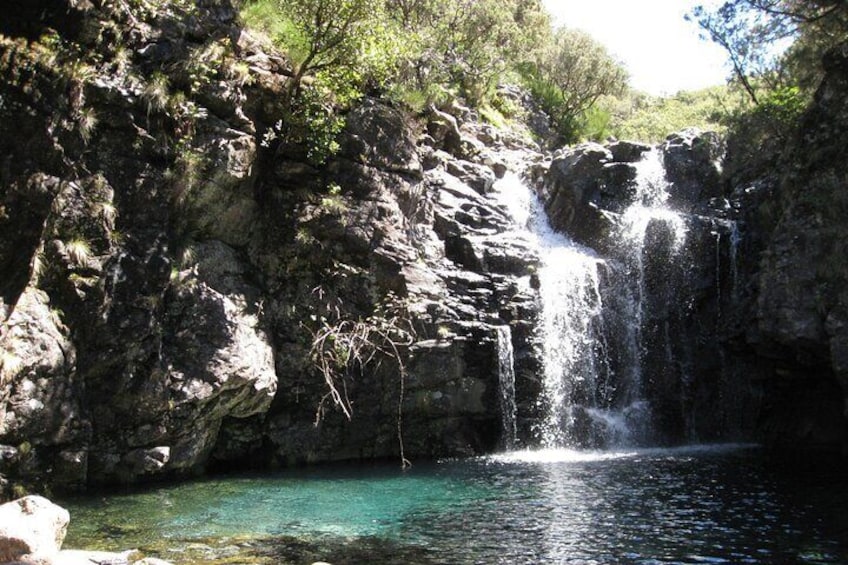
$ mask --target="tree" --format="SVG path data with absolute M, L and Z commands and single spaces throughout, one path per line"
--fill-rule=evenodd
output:
M 305 158 L 316 165 L 322 163 L 339 148 L 335 139 L 345 123 L 340 111 L 362 96 L 366 83 L 382 83 L 395 66 L 397 58 L 380 8 L 367 0 L 248 0 L 241 13 L 246 24 L 267 34 L 274 43 L 291 58 L 292 74 L 289 82 L 284 116 L 263 135 L 263 144 L 284 143 L 293 150 L 297 148 L 305 151 Z
M 292 98 L 297 98 L 306 78 L 310 77 L 326 84 L 339 97 L 357 96 L 362 83 L 373 74 L 387 75 L 394 62 L 392 50 L 388 48 L 391 43 L 379 6 L 367 0 L 250 0 L 241 13 L 250 27 L 262 29 L 290 56 L 293 66 L 293 75 L 289 85 Z
M 774 90 L 797 86 L 810 90 L 818 83 L 821 56 L 827 50 L 848 39 L 848 2 L 841 0 L 731 0 L 723 3 L 718 9 L 711 10 L 699 5 L 686 18 L 696 21 L 708 37 L 727 51 L 735 79 L 740 83 L 755 104 L 761 104 L 760 89 Z
M 524 74 L 534 95 L 551 118 L 557 129 L 567 141 L 573 141 L 578 137 L 581 123 L 587 113 L 603 95 L 620 95 L 627 86 L 628 74 L 622 65 L 611 57 L 604 47 L 587 34 L 581 31 L 563 28 L 556 31 L 550 44 L 538 52 L 535 61 L 524 66 Z
M 540 37 L 550 31 L 550 18 L 539 0 L 386 0 L 387 15 L 399 26 L 400 34 L 409 45 L 405 64 L 407 80 L 411 80 L 416 88 L 423 89 L 437 85 L 449 90 L 456 89 L 472 106 L 481 104 L 491 89 L 517 62 L 523 56 L 540 43 Z

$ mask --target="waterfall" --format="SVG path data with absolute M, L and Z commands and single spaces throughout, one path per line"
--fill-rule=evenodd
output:
M 671 267 L 687 241 L 687 221 L 667 206 L 669 192 L 660 152 L 653 149 L 637 164 L 632 202 L 613 222 L 606 258 L 553 230 L 535 193 L 512 173 L 498 183 L 494 192 L 524 238 L 536 244 L 541 262 L 537 272 L 540 307 L 537 341 L 541 350 L 543 369 L 539 420 L 535 428 L 544 447 L 598 448 L 650 441 L 652 414 L 642 384 L 648 344 L 667 366 L 673 362 L 671 329 L 666 321 L 656 326 L 672 306 L 668 298 L 675 291 Z M 507 437 L 515 423 L 506 419 L 512 409 L 504 404 L 504 433 Z M 501 380 L 503 392 L 510 387 Z M 499 332 L 499 342 L 507 341 Z M 507 370 L 502 366 L 502 379 Z
M 716 289 L 717 313 L 718 321 L 723 317 L 722 306 L 723 300 L 727 299 L 732 306 L 738 302 L 738 250 L 741 240 L 738 222 L 733 220 L 714 218 L 713 223 L 713 229 L 711 233 L 715 238 L 715 273 L 714 277 Z M 723 265 L 722 257 L 726 245 L 728 266 Z M 729 283 L 722 277 L 723 272 L 728 272 Z
M 738 299 L 738 280 L 739 276 L 738 269 L 738 252 L 742 237 L 739 228 L 739 224 L 735 220 L 730 222 L 730 256 L 731 278 L 731 301 L 735 304 Z
M 516 415 L 517 411 L 515 395 L 515 382 L 514 355 L 511 328 L 507 325 L 497 327 L 498 368 L 499 373 L 501 420 L 503 433 L 502 446 L 506 451 L 514 450 L 516 441 L 517 429 Z
M 612 235 L 614 242 L 610 251 L 613 275 L 608 293 L 610 305 L 619 323 L 617 344 L 618 392 L 615 408 L 628 424 L 618 439 L 625 442 L 649 440 L 652 434 L 650 427 L 651 408 L 644 398 L 643 379 L 650 347 L 655 349 L 652 355 L 654 362 L 660 359 L 669 368 L 674 362 L 667 312 L 660 327 L 650 316 L 655 316 L 671 307 L 672 295 L 680 291 L 674 285 L 674 263 L 683 250 L 688 231 L 686 218 L 668 206 L 670 184 L 667 178 L 660 151 L 654 148 L 643 155 L 642 159 L 635 164 L 634 197 L 632 203 L 624 210 Z
M 542 254 L 542 266 L 539 271 L 541 303 L 541 339 L 544 368 L 543 379 L 547 414 L 541 430 L 543 443 L 548 447 L 576 446 L 590 433 L 591 414 L 585 411 L 603 404 L 603 391 L 598 388 L 604 384 L 609 372 L 608 361 L 602 339 L 602 325 L 603 305 L 600 291 L 599 268 L 600 260 L 588 250 L 551 231 L 543 231 L 540 239 Z
M 592 250 L 578 245 L 552 229 L 540 203 L 533 192 L 513 173 L 498 182 L 496 193 L 513 218 L 517 230 L 523 231 L 528 239 L 537 245 L 541 263 L 538 273 L 541 304 L 539 339 L 543 357 L 544 418 L 538 429 L 545 447 L 577 446 L 597 427 L 593 411 L 605 405 L 611 377 L 603 332 L 603 306 L 600 287 L 600 271 L 605 263 Z

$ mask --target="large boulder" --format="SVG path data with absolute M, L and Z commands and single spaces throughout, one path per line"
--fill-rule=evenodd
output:
M 588 143 L 567 150 L 553 160 L 545 177 L 541 192 L 545 208 L 553 228 L 568 234 L 576 240 L 585 244 L 591 244 L 603 238 L 610 225 L 601 208 L 601 190 L 605 167 L 613 158 L 612 153 L 605 147 L 595 143 Z
M 36 564 L 52 564 L 61 547 L 65 537 L 70 517 L 68 511 L 39 496 L 27 496 L 0 506 L 0 562 L 22 562 Z
M 670 204 L 681 211 L 692 211 L 708 203 L 710 199 L 721 196 L 721 160 L 723 156 L 723 147 L 719 137 L 715 132 L 704 132 L 696 128 L 690 128 L 669 136 L 661 147 L 667 177 L 670 183 Z
M 86 475 L 86 453 L 79 447 L 88 437 L 90 424 L 81 408 L 81 392 L 74 372 L 76 350 L 58 313 L 52 308 L 46 293 L 30 287 L 20 296 L 14 311 L 6 323 L 0 339 L 0 381 L 5 385 L 0 393 L 0 444 L 5 444 L 5 456 L 0 459 L 0 474 L 42 474 L 43 468 L 49 468 L 49 480 L 55 484 L 68 485 L 84 482 Z

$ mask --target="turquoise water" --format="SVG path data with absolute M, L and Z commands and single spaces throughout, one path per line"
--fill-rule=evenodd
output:
M 469 563 L 848 563 L 848 479 L 842 462 L 779 462 L 743 445 L 589 453 L 559 450 L 515 453 L 484 458 L 417 465 L 407 472 L 392 466 L 333 466 L 260 476 L 229 477 L 145 490 L 63 500 L 72 517 L 66 547 L 137 548 L 177 563 L 310 563 L 318 559 L 336 563 Z

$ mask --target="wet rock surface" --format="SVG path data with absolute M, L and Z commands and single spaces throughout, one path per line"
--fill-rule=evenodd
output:
M 2 88 L 2 204 L 0 250 L 3 332 L 0 472 L 8 489 L 16 481 L 67 488 L 198 474 L 207 469 L 368 458 L 428 457 L 475 454 L 492 450 L 500 440 L 496 327 L 530 322 L 534 298 L 522 282 L 538 262 L 526 243 L 506 237 L 510 220 L 491 193 L 496 178 L 505 174 L 507 153 L 537 148 L 519 136 L 479 124 L 472 111 L 457 105 L 428 111 L 423 132 L 404 113 L 376 99 L 365 99 L 348 114 L 338 154 L 320 168 L 305 159 L 303 148 L 276 145 L 267 135 L 284 114 L 281 100 L 291 71 L 285 59 L 238 27 L 233 6 L 225 0 L 199 2 L 191 11 L 176 5 L 154 15 L 125 4 L 73 9 L 74 19 L 49 19 L 62 41 L 75 41 L 101 56 L 86 62 L 90 72 L 74 77 L 25 42 L 41 33 L 21 20 L 9 21 L 0 44 L 7 81 Z M 334 382 L 344 392 L 351 420 L 328 398 L 328 383 L 311 345 L 322 331 L 354 326 L 405 332 L 390 356 L 381 350 L 373 363 L 341 367 Z M 126 27 L 120 43 L 99 32 L 115 24 Z M 516 350 L 529 350 L 530 332 L 515 331 Z M 250 81 L 232 71 L 238 63 L 248 65 Z M 129 62 L 115 57 L 121 48 L 137 54 Z M 207 56 L 205 75 L 189 64 Z M 59 116 L 62 128 L 48 127 Z

